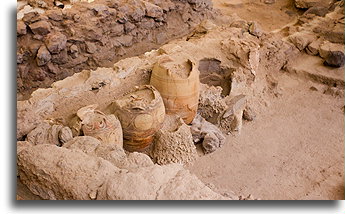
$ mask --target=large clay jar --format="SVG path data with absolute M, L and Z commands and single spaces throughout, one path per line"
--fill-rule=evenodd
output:
M 152 142 L 154 134 L 160 129 L 164 121 L 165 115 L 165 109 L 164 104 L 162 98 L 160 94 L 153 86 L 149 85 L 145 85 L 143 86 L 137 87 L 123 97 L 117 100 L 113 104 L 115 113 L 118 117 L 121 123 L 123 129 L 124 143 L 124 148 L 128 151 L 132 152 L 136 151 L 139 152 L 143 151 L 150 146 Z
M 196 115 L 198 106 L 199 92 L 200 84 L 199 77 L 199 73 L 198 66 L 196 66 L 194 62 L 185 55 L 171 57 L 167 56 L 163 57 L 154 65 L 151 76 L 150 83 L 152 85 L 159 91 L 163 99 L 167 114 L 177 114 L 183 119 L 186 124 L 190 124 L 193 120 Z
M 90 136 L 94 137 L 104 143 L 111 144 L 115 144 L 122 148 L 123 144 L 123 137 L 122 128 L 120 122 L 114 114 L 106 115 L 102 112 L 96 109 L 98 105 L 91 105 L 82 108 L 78 110 L 77 115 L 81 121 L 81 128 L 85 136 Z

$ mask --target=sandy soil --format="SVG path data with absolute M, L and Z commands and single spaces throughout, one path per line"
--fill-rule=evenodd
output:
M 213 0 L 214 8 L 218 9 L 225 15 L 233 15 L 235 12 L 239 17 L 248 21 L 255 21 L 259 23 L 264 31 L 270 31 L 281 28 L 287 24 L 294 21 L 297 16 L 303 12 L 297 10 L 294 6 L 293 0 L 276 0 L 276 2 L 272 4 L 265 4 L 263 0 Z
M 336 98 L 322 93 L 325 86 L 300 80 L 286 74 L 279 74 L 278 83 L 281 88 L 282 96 L 269 100 L 267 107 L 260 112 L 255 120 L 244 124 L 241 134 L 237 136 L 228 136 L 228 141 L 222 148 L 211 154 L 200 157 L 197 163 L 189 169 L 204 182 L 211 183 L 219 190 L 232 190 L 236 194 L 246 196 L 251 193 L 255 198 L 266 199 L 344 199 L 344 140 L 343 98 Z M 311 85 L 320 91 L 310 91 Z
M 226 190 L 233 191 L 237 195 L 247 196 L 251 193 L 255 198 L 266 199 L 292 199 L 296 200 L 309 199 L 344 199 L 344 114 L 343 110 L 344 102 L 343 97 L 334 97 L 323 93 L 327 87 L 281 72 L 274 75 L 278 82 L 281 95 L 277 97 L 272 97 L 265 101 L 267 105 L 257 115 L 255 121 L 244 123 L 240 136 L 229 135 L 226 143 L 222 148 L 211 154 L 200 157 L 196 164 L 188 168 L 194 173 L 205 183 L 209 183 L 216 189 L 222 191 Z M 277 1 L 273 4 L 265 4 L 259 0 L 247 0 L 237 1 L 221 0 L 214 2 L 214 7 L 220 9 L 223 14 L 228 15 L 235 13 L 240 17 L 249 21 L 256 20 L 266 32 L 278 29 L 289 23 L 293 22 L 300 12 L 295 9 L 291 0 L 285 0 Z M 309 90 L 312 85 L 319 91 Z

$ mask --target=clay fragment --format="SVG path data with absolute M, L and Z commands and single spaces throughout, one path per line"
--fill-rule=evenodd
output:
M 217 150 L 218 148 L 222 147 L 225 142 L 225 137 L 218 127 L 208 122 L 203 118 L 199 115 L 197 115 L 193 121 L 190 127 L 194 142 L 197 143 L 201 142 L 202 144 L 203 150 L 205 154 L 211 153 Z

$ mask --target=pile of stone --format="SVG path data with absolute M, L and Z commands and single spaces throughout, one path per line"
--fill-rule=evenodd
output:
M 336 67 L 340 67 L 344 66 L 344 29 L 345 25 L 344 18 L 344 0 L 333 3 L 333 1 L 320 1 L 312 0 L 314 1 L 296 0 L 296 7 L 308 9 L 299 19 L 300 26 L 295 27 L 290 29 L 290 31 L 297 31 L 290 35 L 289 39 L 300 51 L 304 50 L 308 55 L 319 56 L 323 59 L 326 66 Z
M 51 1 L 36 0 L 28 2 L 33 6 L 21 4 L 17 16 L 17 80 L 19 92 L 31 91 L 35 88 L 42 87 L 47 87 L 55 81 L 60 80 L 84 69 L 93 69 L 104 66 L 109 67 L 120 59 L 141 54 L 170 40 L 190 33 L 195 26 L 212 13 L 212 5 L 210 0 L 193 0 L 183 1 L 173 0 L 163 1 L 123 0 L 119 1 L 97 0 L 90 3 L 77 1 L 68 6 L 61 7 Z

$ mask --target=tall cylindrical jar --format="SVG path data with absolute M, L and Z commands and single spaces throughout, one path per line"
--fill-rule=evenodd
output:
M 151 76 L 150 83 L 152 85 L 159 91 L 163 99 L 167 114 L 177 114 L 184 120 L 186 124 L 190 124 L 193 120 L 196 115 L 198 106 L 199 94 L 200 87 L 199 74 L 198 66 L 189 58 L 184 55 L 177 57 L 173 57 L 167 56 L 163 57 L 154 65 Z

